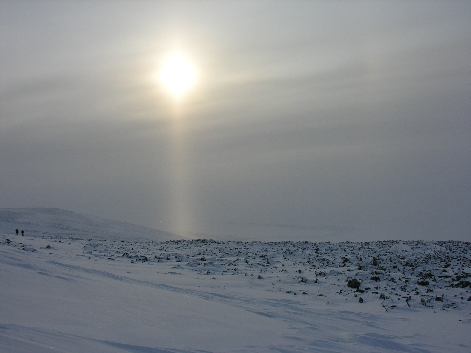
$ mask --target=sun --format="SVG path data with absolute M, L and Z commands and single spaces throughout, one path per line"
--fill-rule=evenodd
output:
M 182 97 L 193 85 L 196 77 L 196 73 L 195 69 L 186 57 L 179 53 L 169 55 L 164 62 L 159 73 L 159 81 L 169 93 L 177 99 Z

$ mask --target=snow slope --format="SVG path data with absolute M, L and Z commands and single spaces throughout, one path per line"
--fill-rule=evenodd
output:
M 0 208 L 0 233 L 12 233 L 15 229 L 24 230 L 26 234 L 35 236 L 42 235 L 55 235 L 65 237 L 90 238 L 101 237 L 108 239 L 115 239 L 125 237 L 136 239 L 142 239 L 158 241 L 163 241 L 175 239 L 180 239 L 181 237 L 171 233 L 157 230 L 135 225 L 128 223 L 115 221 L 93 216 L 80 214 L 65 210 L 53 208 Z
M 163 241 L 154 240 L 125 231 L 123 224 L 106 221 L 107 231 L 89 223 L 90 218 L 71 213 L 69 218 L 60 218 L 55 210 L 50 210 L 56 223 L 42 220 L 37 216 L 45 210 L 37 212 L 16 210 L 16 219 L 31 223 L 24 237 L 14 234 L 15 224 L 10 213 L 0 213 L 0 352 L 309 352 L 471 352 L 471 244 L 467 242 L 388 241 L 363 243 L 247 242 L 178 239 Z

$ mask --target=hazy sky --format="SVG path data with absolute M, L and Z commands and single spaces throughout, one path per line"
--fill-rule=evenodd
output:
M 56 207 L 187 234 L 202 233 L 243 239 L 306 238 L 315 241 L 330 236 L 332 241 L 397 238 L 408 239 L 471 239 L 471 1 L 152 1 L 0 1 L 0 93 L 0 207 Z M 165 56 L 178 50 L 197 71 L 194 86 L 176 101 L 157 79 Z

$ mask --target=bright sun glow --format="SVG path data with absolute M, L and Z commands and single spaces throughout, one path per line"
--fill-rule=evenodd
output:
M 161 69 L 159 76 L 159 80 L 163 85 L 175 98 L 179 98 L 193 86 L 196 76 L 195 70 L 188 60 L 183 56 L 179 54 L 173 54 L 166 59 Z

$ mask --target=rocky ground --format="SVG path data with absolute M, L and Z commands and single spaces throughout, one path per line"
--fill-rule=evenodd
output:
M 216 281 L 223 276 L 238 276 L 250 281 L 257 281 L 261 290 L 282 292 L 292 295 L 314 296 L 327 302 L 334 297 L 339 297 L 365 305 L 371 304 L 380 305 L 387 311 L 400 307 L 422 307 L 436 310 L 471 309 L 471 243 L 458 241 L 397 241 L 322 243 L 306 242 L 249 242 L 201 240 L 177 240 L 162 242 L 122 240 L 97 240 L 41 236 L 42 240 L 48 242 L 46 246 L 38 247 L 23 240 L 21 236 L 5 238 L 2 245 L 19 248 L 25 251 L 40 251 L 53 255 L 58 245 L 73 242 L 79 244 L 81 251 L 74 254 L 92 260 L 131 262 L 137 266 L 151 266 L 170 275 L 194 273 L 197 278 L 208 278 Z

